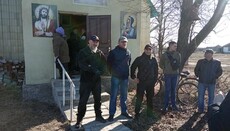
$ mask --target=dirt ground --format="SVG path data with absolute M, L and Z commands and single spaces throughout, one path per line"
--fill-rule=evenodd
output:
M 0 131 L 63 131 L 68 128 L 67 124 L 68 125 L 58 108 L 53 105 L 49 105 L 45 103 L 35 102 L 37 101 L 24 102 L 22 101 L 20 88 L 16 87 L 0 87 Z
M 45 103 L 35 102 L 37 101 L 29 102 L 22 102 L 21 93 L 20 88 L 12 87 L 0 87 L 0 131 L 61 131 L 68 130 L 68 123 L 63 117 L 60 112 L 58 108 L 53 105 L 49 105 Z M 155 119 L 149 119 L 145 114 L 145 110 L 143 110 L 141 117 L 138 121 L 134 120 L 129 122 L 123 123 L 134 131 L 190 131 L 204 131 L 208 130 L 207 121 L 207 114 L 196 114 L 196 107 L 184 106 L 180 104 L 177 105 L 183 110 L 180 112 L 176 112 L 170 111 L 166 114 L 162 114 L 160 110 L 162 106 L 162 98 L 156 97 L 154 99 L 154 111 Z M 224 71 L 224 77 L 228 77 L 230 73 L 230 55 L 218 54 L 214 54 L 214 57 L 220 60 L 222 63 Z M 135 93 L 135 85 L 131 84 L 130 86 L 128 98 L 128 109 L 130 114 L 134 115 Z M 189 60 L 189 64 L 186 68 L 186 70 L 190 70 L 191 74 L 193 71 L 193 69 L 198 59 L 203 58 L 203 53 L 198 52 L 192 55 Z M 229 86 L 230 79 L 225 79 Z M 144 101 L 143 108 L 145 109 L 146 104 Z M 225 90 L 230 89 L 228 86 Z

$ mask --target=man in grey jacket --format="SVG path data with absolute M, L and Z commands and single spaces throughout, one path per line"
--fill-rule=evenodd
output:
M 208 96 L 209 100 L 208 101 L 208 105 L 209 105 L 213 104 L 215 92 L 215 88 L 216 80 L 222 75 L 222 71 L 221 62 L 217 60 L 213 59 L 213 53 L 214 53 L 212 49 L 207 49 L 205 52 L 204 57 L 206 58 L 198 60 L 194 70 L 195 74 L 199 79 L 198 88 L 198 111 L 199 113 L 203 113 L 204 111 L 204 99 L 205 91 L 207 88 L 208 92 Z

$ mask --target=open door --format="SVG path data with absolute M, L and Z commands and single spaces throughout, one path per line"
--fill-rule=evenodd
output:
M 88 39 L 90 35 L 94 35 L 94 34 L 98 36 L 100 40 L 100 42 L 99 49 L 102 50 L 106 57 L 107 57 L 111 47 L 111 16 L 109 15 L 99 15 L 95 16 L 88 16 L 87 19 L 87 33 Z

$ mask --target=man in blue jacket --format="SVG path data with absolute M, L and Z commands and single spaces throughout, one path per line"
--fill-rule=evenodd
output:
M 107 58 L 107 62 L 109 70 L 110 71 L 112 75 L 111 80 L 111 85 L 110 102 L 109 111 L 110 117 L 109 115 L 108 121 L 113 121 L 115 112 L 116 112 L 116 102 L 117 98 L 118 90 L 120 90 L 120 99 L 121 111 L 122 115 L 128 118 L 133 118 L 128 114 L 127 109 L 126 103 L 127 97 L 129 70 L 130 63 L 131 61 L 131 54 L 129 50 L 127 48 L 128 39 L 126 37 L 122 36 L 121 36 L 118 41 L 118 46 L 115 47 L 115 49 L 111 50 Z
M 221 62 L 217 60 L 213 59 L 213 53 L 214 53 L 212 49 L 207 49 L 205 52 L 204 57 L 206 58 L 198 60 L 197 64 L 194 70 L 195 74 L 199 79 L 198 88 L 198 111 L 199 113 L 203 113 L 204 111 L 204 99 L 205 91 L 207 88 L 208 92 L 208 103 L 209 107 L 212 103 L 213 104 L 215 92 L 215 88 L 216 80 L 222 75 L 222 71 Z

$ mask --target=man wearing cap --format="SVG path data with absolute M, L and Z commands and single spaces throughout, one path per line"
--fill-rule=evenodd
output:
M 205 52 L 204 57 L 206 58 L 198 60 L 194 70 L 195 74 L 199 79 L 198 86 L 198 111 L 199 113 L 203 113 L 204 111 L 204 99 L 205 91 L 207 88 L 208 92 L 208 105 L 209 105 L 213 104 L 215 92 L 215 88 L 216 80 L 222 75 L 222 71 L 221 62 L 215 59 L 213 59 L 213 53 L 214 53 L 212 49 L 207 49 Z
M 80 83 L 80 91 L 79 89 L 80 98 L 78 106 L 77 122 L 75 126 L 76 128 L 80 128 L 82 126 L 81 123 L 86 112 L 86 105 L 91 92 L 92 92 L 94 99 L 94 108 L 96 116 L 96 121 L 98 121 L 104 123 L 107 121 L 102 117 L 101 112 L 102 114 L 101 107 L 101 78 L 100 76 L 105 72 L 106 68 L 106 60 L 104 55 L 102 51 L 98 49 L 99 44 L 99 40 L 98 36 L 94 35 L 92 35 L 88 41 L 88 46 L 80 50 L 78 60 L 79 60 L 80 74 L 81 72 Z
M 149 117 L 153 117 L 153 111 L 152 113 L 153 107 L 153 100 L 154 90 L 154 86 L 157 80 L 158 74 L 158 65 L 156 60 L 153 56 L 152 53 L 153 49 L 151 45 L 149 44 L 147 44 L 144 49 L 144 53 L 140 56 L 135 59 L 131 66 L 131 77 L 137 84 L 136 96 L 135 113 L 135 120 L 136 118 L 138 119 L 140 113 L 142 101 L 143 101 L 143 97 L 146 91 L 147 103 L 147 116 Z M 136 73 L 136 69 L 138 69 L 137 76 Z
M 120 91 L 120 99 L 121 111 L 121 115 L 122 115 L 128 118 L 132 118 L 129 114 L 128 115 L 126 102 L 127 98 L 128 86 L 129 68 L 131 60 L 131 54 L 129 50 L 127 48 L 128 39 L 126 37 L 122 36 L 121 36 L 118 41 L 118 45 L 112 50 L 110 51 L 108 56 L 107 58 L 107 62 L 109 70 L 111 73 L 111 91 L 110 96 L 109 115 L 108 121 L 113 121 L 115 112 L 116 112 L 116 103 L 118 91 Z
M 69 50 L 68 45 L 64 38 L 62 37 L 65 35 L 64 30 L 62 27 L 58 27 L 56 30 L 56 31 L 53 36 L 53 50 L 55 58 L 60 60 L 60 61 L 67 72 L 68 72 L 68 64 L 70 60 L 69 55 Z M 60 79 L 62 76 L 62 69 L 58 62 L 56 65 L 56 66 L 59 70 Z

